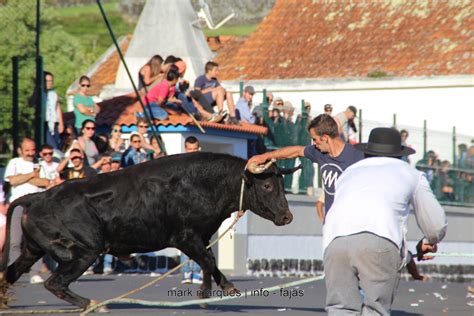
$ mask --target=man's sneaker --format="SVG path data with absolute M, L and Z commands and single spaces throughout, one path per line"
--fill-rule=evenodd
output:
M 240 123 L 238 119 L 236 117 L 230 116 L 227 121 L 226 123 L 230 125 L 240 125 Z
M 44 279 L 39 275 L 33 275 L 30 279 L 30 284 L 39 284 L 44 283 Z
M 203 282 L 202 277 L 200 273 L 193 273 L 192 276 L 192 284 L 202 284 Z
M 222 121 L 224 118 L 222 114 L 220 113 L 215 113 L 207 120 L 210 122 L 218 123 Z
M 192 284 L 192 273 L 190 272 L 184 272 L 183 280 L 180 282 L 183 284 Z
M 223 110 L 219 112 L 223 117 L 223 119 L 227 119 L 229 116 L 229 112 L 228 114 L 227 110 Z

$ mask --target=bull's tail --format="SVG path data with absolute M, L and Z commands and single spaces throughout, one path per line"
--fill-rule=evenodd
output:
M 18 199 L 11 203 L 8 209 L 6 216 L 6 222 L 5 241 L 0 262 L 0 280 L 4 278 L 5 274 L 5 270 L 7 269 L 9 259 L 11 232 L 11 228 L 12 216 L 16 208 L 19 207 L 23 209 L 27 208 L 33 202 L 30 196 L 25 196 Z

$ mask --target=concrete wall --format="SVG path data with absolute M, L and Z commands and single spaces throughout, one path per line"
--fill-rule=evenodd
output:
M 275 259 L 322 260 L 322 226 L 316 214 L 315 203 L 316 199 L 311 197 L 294 195 L 288 195 L 289 206 L 294 216 L 293 222 L 289 226 L 277 227 L 271 222 L 249 212 L 244 217 L 238 224 L 235 237 L 234 269 L 230 272 L 239 275 L 248 274 L 247 266 L 248 260 L 263 259 L 271 260 Z M 447 234 L 443 242 L 439 244 L 439 252 L 455 252 L 474 253 L 474 214 L 471 209 L 458 207 L 445 207 L 449 224 Z M 416 244 L 422 237 L 421 233 L 416 226 L 416 219 L 410 214 L 407 237 L 409 248 L 414 253 Z M 426 263 L 439 265 L 446 264 L 455 264 L 474 265 L 474 259 L 457 257 L 453 258 L 447 257 L 438 257 L 433 261 Z

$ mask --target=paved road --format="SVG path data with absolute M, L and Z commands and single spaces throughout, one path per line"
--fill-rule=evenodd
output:
M 108 307 L 113 315 L 213 315 L 224 313 L 228 316 L 241 315 L 325 315 L 324 308 L 324 302 L 325 294 L 324 281 L 316 281 L 293 289 L 292 293 L 298 296 L 288 297 L 289 292 L 278 292 L 270 293 L 266 296 L 242 298 L 213 304 L 204 309 L 197 306 L 191 306 L 179 308 L 166 308 L 146 307 L 128 304 L 116 304 Z M 406 282 L 402 281 L 393 307 L 395 316 L 440 315 L 461 316 L 474 314 L 474 296 L 467 295 L 467 284 L 457 283 L 436 283 Z M 70 287 L 79 294 L 93 299 L 104 300 L 121 294 L 146 283 L 153 278 L 148 275 L 116 275 L 108 276 L 95 275 L 82 277 Z M 14 290 L 16 300 L 11 305 L 11 309 L 53 309 L 70 308 L 71 306 L 55 297 L 41 285 L 30 285 L 24 275 L 17 284 Z M 174 275 L 131 297 L 149 300 L 178 301 L 194 299 L 198 286 L 180 284 L 180 275 Z M 297 280 L 286 278 L 272 278 L 237 277 L 231 278 L 240 290 L 260 289 Z M 182 291 L 169 291 L 174 289 Z

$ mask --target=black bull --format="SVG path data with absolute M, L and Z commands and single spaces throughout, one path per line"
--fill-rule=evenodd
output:
M 58 267 L 46 281 L 44 286 L 58 297 L 85 309 L 91 301 L 74 293 L 69 288 L 69 284 L 82 275 L 101 253 L 106 252 L 118 257 L 124 257 L 132 253 L 145 253 L 171 247 L 178 248 L 200 265 L 203 270 L 203 282 L 200 293 L 205 297 L 211 288 L 211 276 L 224 291 L 237 291 L 234 287 L 218 269 L 211 249 L 206 249 L 211 237 L 230 214 L 238 210 L 241 181 L 245 179 L 243 210 L 248 209 L 278 225 L 289 224 L 293 218 L 284 194 L 282 174 L 292 172 L 297 169 L 285 170 L 272 166 L 259 175 L 244 171 L 246 161 L 229 155 L 208 153 L 196 153 L 183 155 L 170 156 L 114 172 L 98 175 L 89 179 L 71 180 L 43 192 L 25 196 L 14 201 L 9 208 L 7 218 L 7 236 L 0 268 L 2 275 L 3 291 L 12 284 L 38 260 L 47 254 L 59 263 Z M 11 217 L 14 210 L 23 213 L 21 221 L 24 239 L 21 254 L 16 261 L 7 268 Z

